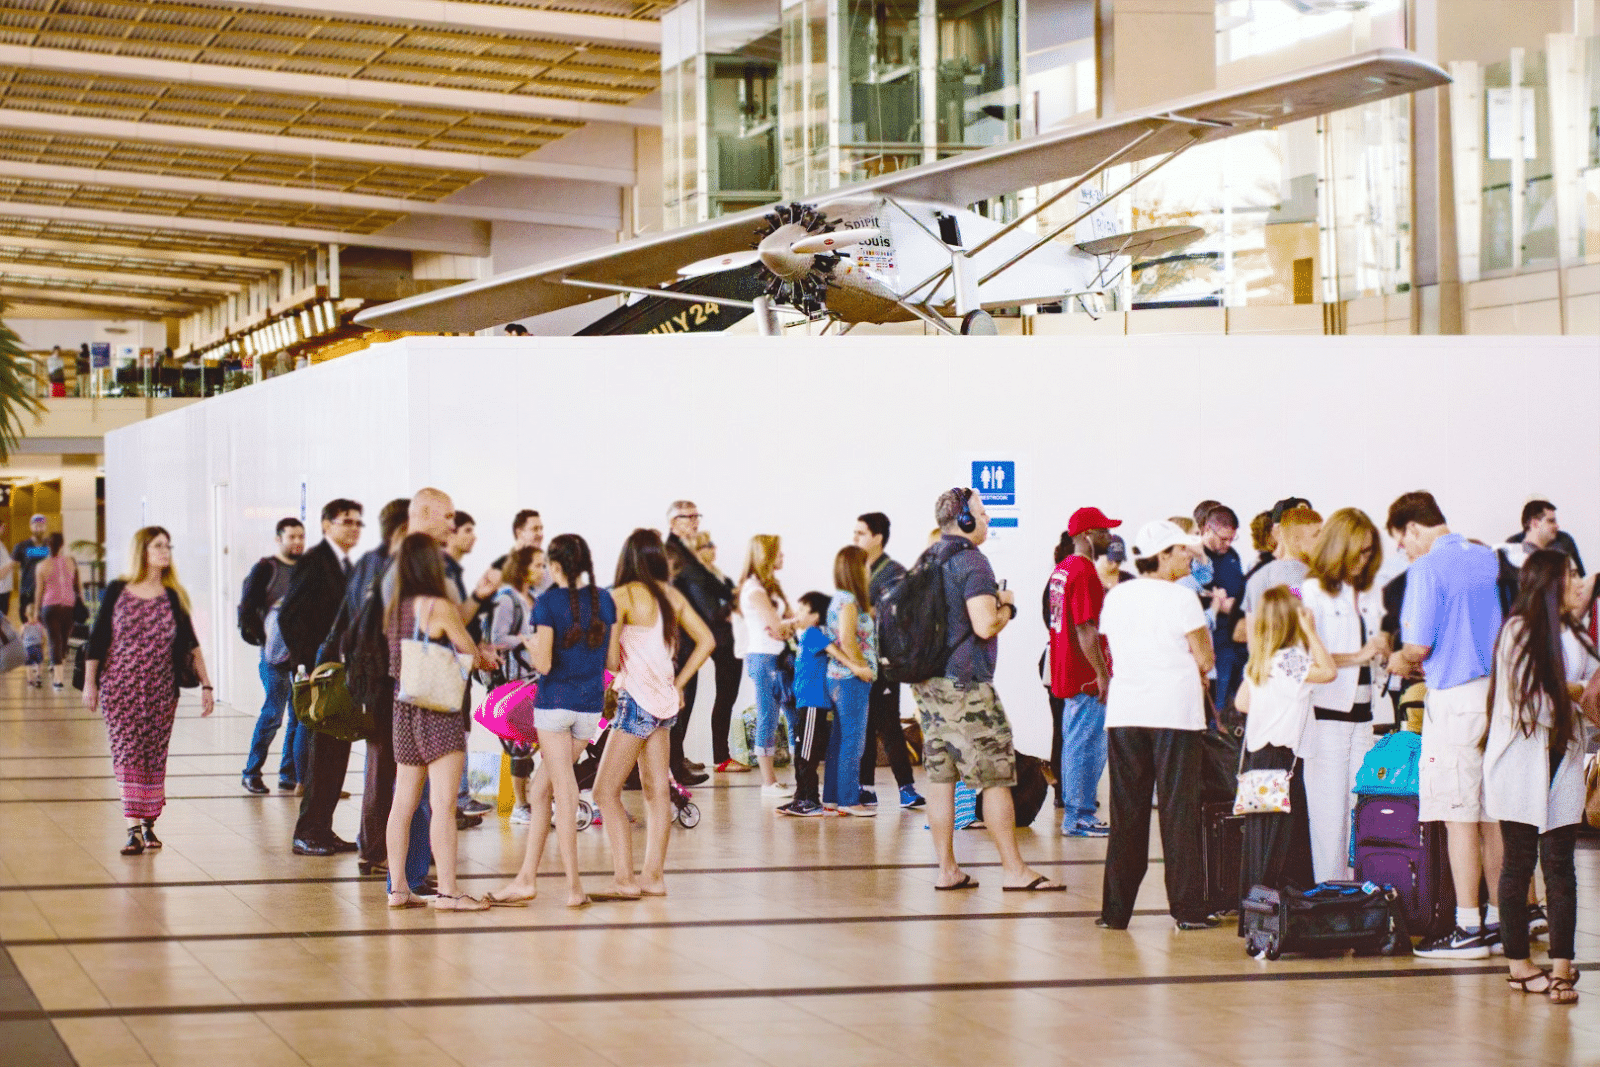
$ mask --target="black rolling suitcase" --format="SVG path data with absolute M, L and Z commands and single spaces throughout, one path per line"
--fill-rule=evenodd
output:
M 1281 890 L 1259 885 L 1252 888 L 1241 903 L 1241 923 L 1246 941 L 1246 954 L 1254 958 L 1278 959 L 1282 954 L 1337 955 L 1352 950 L 1359 955 L 1409 955 L 1410 943 L 1395 890 L 1368 882 L 1325 882 L 1303 892 L 1290 886 Z
M 1205 880 L 1205 900 L 1208 911 L 1215 913 L 1234 913 L 1240 906 L 1243 848 L 1244 816 L 1233 815 L 1232 799 L 1224 803 L 1202 804 L 1202 862 Z

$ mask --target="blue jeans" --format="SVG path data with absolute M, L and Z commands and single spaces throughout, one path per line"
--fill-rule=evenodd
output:
M 1248 659 L 1248 646 L 1240 644 L 1219 642 L 1215 642 L 1215 702 L 1218 713 L 1222 713 L 1230 706 L 1242 682 L 1244 668 Z
M 834 708 L 834 722 L 829 738 L 822 794 L 825 803 L 835 803 L 846 807 L 856 805 L 860 799 L 860 765 L 865 743 L 868 719 L 868 706 L 871 684 L 852 675 L 844 678 L 828 678 L 827 689 Z
M 1062 743 L 1060 792 L 1064 805 L 1062 828 L 1066 830 L 1096 822 L 1098 784 L 1107 764 L 1106 708 L 1096 696 L 1081 694 L 1065 699 L 1062 720 Z
M 778 665 L 778 657 L 770 654 L 750 654 L 745 657 L 746 669 L 754 685 L 756 697 L 756 734 L 753 747 L 754 754 L 762 756 L 775 755 L 777 726 L 784 698 L 784 688 Z
M 242 774 L 249 776 L 261 775 L 269 750 L 282 724 L 291 693 L 291 672 L 288 664 L 276 665 L 268 663 L 263 656 L 259 664 L 259 674 L 267 694 L 255 727 L 247 760 Z M 297 783 L 303 779 L 295 753 L 302 727 L 291 710 L 288 714 L 288 726 L 278 772 L 280 782 Z

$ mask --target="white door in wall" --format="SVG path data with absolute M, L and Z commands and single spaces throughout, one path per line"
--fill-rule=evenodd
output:
M 211 546 L 213 603 L 211 645 L 208 662 L 213 674 L 213 684 L 220 699 L 232 699 L 232 624 L 235 616 L 237 596 L 231 577 L 231 555 L 232 497 L 230 484 L 220 483 L 213 486 L 213 501 Z

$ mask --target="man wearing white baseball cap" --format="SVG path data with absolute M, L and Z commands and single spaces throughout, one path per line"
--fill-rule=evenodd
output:
M 1206 615 L 1197 596 L 1174 583 L 1190 573 L 1191 551 L 1202 542 L 1167 519 L 1145 523 L 1130 546 L 1140 580 L 1121 583 L 1107 593 L 1101 616 L 1101 628 L 1117 670 L 1106 708 L 1110 781 L 1110 831 L 1103 884 L 1102 914 L 1095 925 L 1109 929 L 1125 929 L 1133 913 L 1137 891 L 1147 869 L 1152 792 L 1157 796 L 1169 911 L 1181 931 L 1217 927 L 1205 904 L 1199 795 L 1202 752 L 1199 733 L 1206 728 L 1204 681 L 1214 659 Z

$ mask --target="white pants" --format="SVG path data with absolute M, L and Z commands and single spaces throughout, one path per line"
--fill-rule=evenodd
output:
M 1314 873 L 1317 881 L 1348 880 L 1351 876 L 1349 842 L 1354 783 L 1365 756 L 1375 743 L 1372 722 L 1351 722 L 1313 719 L 1307 726 L 1301 744 Z

